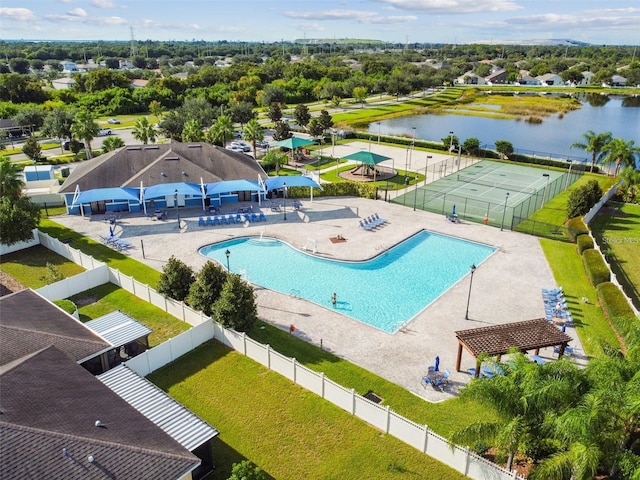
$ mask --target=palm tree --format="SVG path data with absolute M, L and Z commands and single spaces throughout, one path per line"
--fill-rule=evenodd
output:
M 103 143 L 103 152 L 109 152 L 125 146 L 124 141 L 120 137 L 113 135 L 105 139 Z
M 147 117 L 142 117 L 137 120 L 134 125 L 132 132 L 133 137 L 141 142 L 146 145 L 150 142 L 155 142 L 156 138 L 157 132 L 155 128 L 149 121 Z
M 204 138 L 204 133 L 201 125 L 198 120 L 194 119 L 189 119 L 185 124 L 182 133 L 182 140 L 185 142 L 201 142 Z
M 610 132 L 599 133 L 597 134 L 590 130 L 582 134 L 586 141 L 586 143 L 577 142 L 570 145 L 570 148 L 579 148 L 587 152 L 592 152 L 592 158 L 590 172 L 592 172 L 595 164 L 600 162 L 604 156 L 603 151 L 604 147 L 613 139 Z
M 264 140 L 264 131 L 256 118 L 250 120 L 246 125 L 243 131 L 243 138 L 247 141 L 251 142 L 253 147 L 254 157 L 257 157 L 256 152 L 256 142 Z
M 20 173 L 21 169 L 11 161 L 9 157 L 3 156 L 5 157 L 0 157 L 0 197 L 4 198 L 6 197 L 14 200 L 21 196 L 21 194 L 24 183 L 21 178 Z
M 79 110 L 76 114 L 71 127 L 71 132 L 74 137 L 78 139 L 84 140 L 87 158 L 92 158 L 91 142 L 98 134 L 100 129 L 93 115 L 86 110 Z
M 625 202 L 629 203 L 633 203 L 638 193 L 640 193 L 640 171 L 635 169 L 634 167 L 628 166 L 622 170 L 620 176 L 624 181 L 624 186 L 622 187 L 623 193 L 623 198 Z
M 617 177 L 622 165 L 635 168 L 637 159 L 640 154 L 640 146 L 636 146 L 633 140 L 626 141 L 621 138 L 614 138 L 603 148 L 603 152 L 607 155 L 602 159 L 602 163 L 610 163 L 615 162 L 616 166 L 615 174 Z
M 225 147 L 227 139 L 232 137 L 233 131 L 233 123 L 231 117 L 225 114 L 218 116 L 215 122 L 210 129 L 208 138 L 213 141 L 210 143 L 215 143 Z

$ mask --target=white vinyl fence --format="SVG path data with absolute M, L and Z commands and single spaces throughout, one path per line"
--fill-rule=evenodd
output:
M 37 291 L 49 299 L 56 299 L 75 294 L 102 283 L 111 282 L 168 313 L 192 325 L 192 328 L 126 362 L 127 366 L 140 375 L 145 376 L 170 363 L 209 340 L 214 339 L 259 363 L 377 428 L 475 480 L 491 480 L 524 479 L 515 472 L 510 472 L 464 448 L 450 443 L 447 439 L 433 432 L 425 425 L 417 424 L 396 413 L 387 406 L 381 406 L 327 378 L 323 373 L 314 371 L 283 355 L 241 333 L 225 328 L 181 302 L 166 298 L 150 287 L 99 262 L 91 261 L 82 253 L 40 232 L 42 244 L 71 260 L 84 266 L 93 265 L 93 269 L 77 276 L 42 288 Z

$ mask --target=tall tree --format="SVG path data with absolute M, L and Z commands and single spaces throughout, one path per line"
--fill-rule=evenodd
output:
M 147 117 L 140 117 L 135 123 L 132 132 L 133 137 L 141 142 L 146 145 L 150 142 L 155 142 L 156 138 L 157 132 L 155 128 L 149 121 Z
M 640 154 L 640 146 L 636 146 L 633 140 L 626 141 L 621 138 L 614 138 L 601 149 L 605 155 L 600 162 L 605 163 L 616 163 L 616 168 L 615 175 L 617 176 L 622 166 L 629 166 L 634 168 L 638 168 L 637 161 Z
M 113 135 L 106 138 L 103 142 L 103 151 L 104 153 L 108 152 L 113 151 L 126 145 L 120 136 Z
M 304 104 L 300 104 L 296 105 L 294 112 L 294 117 L 297 123 L 304 128 L 307 126 L 311 117 L 308 107 Z
M 88 159 L 92 158 L 91 141 L 97 136 L 100 129 L 93 115 L 88 111 L 83 109 L 77 112 L 71 127 L 71 131 L 74 137 L 80 139 L 84 140 Z
M 277 103 L 271 103 L 269 107 L 268 116 L 271 121 L 275 123 L 279 122 L 281 120 L 282 116 L 282 112 L 279 104 Z
M 202 126 L 196 119 L 190 119 L 185 122 L 184 128 L 182 134 L 182 138 L 183 142 L 199 142 L 203 140 L 205 135 L 203 131 Z
M 62 140 L 71 136 L 71 128 L 73 121 L 74 113 L 66 108 L 56 107 L 48 113 L 44 120 L 42 131 L 43 135 L 56 138 L 61 142 L 61 152 L 64 153 L 62 146 Z
M 219 264 L 208 260 L 196 276 L 196 281 L 191 285 L 187 299 L 187 303 L 196 310 L 199 310 L 211 317 L 213 310 L 213 306 L 218 299 L 226 281 L 227 273 Z
M 288 124 L 282 121 L 278 121 L 275 125 L 275 131 L 273 135 L 273 140 L 280 141 L 285 140 L 292 137 L 293 135 Z
M 207 137 L 211 140 L 211 143 L 215 143 L 225 147 L 228 138 L 229 140 L 233 133 L 233 123 L 231 117 L 225 114 L 223 114 L 217 118 L 210 130 L 210 135 Z
M 602 149 L 612 140 L 611 132 L 596 133 L 590 130 L 582 134 L 586 142 L 576 142 L 570 145 L 570 148 L 578 148 L 591 153 L 592 155 L 590 172 L 592 172 L 596 163 L 601 163 L 601 160 L 606 156 Z
M 254 153 L 254 157 L 258 158 L 257 157 L 256 152 L 256 142 L 264 140 L 264 131 L 256 118 L 250 120 L 246 125 L 243 131 L 243 137 L 246 141 L 251 142 L 253 149 Z
M 328 112 L 329 111 L 322 109 L 318 118 L 318 120 L 324 131 L 325 132 L 329 129 L 333 127 L 334 123 L 332 117 Z
M 163 268 L 163 272 L 157 286 L 157 291 L 160 293 L 176 300 L 182 301 L 186 299 L 189 293 L 191 285 L 195 282 L 195 276 L 193 270 L 183 262 L 172 255 Z
M 233 329 L 240 332 L 245 332 L 250 330 L 257 320 L 257 310 L 253 287 L 249 284 L 241 279 L 239 275 L 235 274 L 229 274 L 213 309 L 213 316 L 216 321 L 222 325 Z
M 21 195 L 24 184 L 20 177 L 19 168 L 7 157 L 0 157 L 0 164 L 0 243 L 11 245 L 21 241 L 33 239 L 33 230 L 39 224 L 41 215 L 39 206 L 31 202 L 29 198 Z
M 35 137 L 28 137 L 25 141 L 22 148 L 23 153 L 35 163 L 40 159 L 41 155 L 41 150 L 42 152 L 41 146 L 38 142 Z
M 0 158 L 0 193 L 2 198 L 9 198 L 16 200 L 21 194 L 22 188 L 25 186 L 20 174 L 21 170 L 18 165 L 11 162 L 10 157 L 4 156 Z

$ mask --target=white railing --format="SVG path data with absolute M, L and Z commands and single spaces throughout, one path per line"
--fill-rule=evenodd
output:
M 94 265 L 93 272 L 88 271 L 70 279 L 37 290 L 49 299 L 65 294 L 72 295 L 93 287 L 102 279 L 115 284 L 166 312 L 192 325 L 192 328 L 154 347 L 126 362 L 127 366 L 141 375 L 145 376 L 170 363 L 209 340 L 214 339 L 294 382 L 353 415 L 456 470 L 476 480 L 491 480 L 524 479 L 515 472 L 511 472 L 483 458 L 466 448 L 451 444 L 447 439 L 433 432 L 425 425 L 418 424 L 396 413 L 387 406 L 381 406 L 360 395 L 353 389 L 348 389 L 329 379 L 322 373 L 311 370 L 298 362 L 275 351 L 268 345 L 262 344 L 241 333 L 225 328 L 200 312 L 195 311 L 183 303 L 164 297 L 152 288 L 97 261 L 90 261 L 84 254 L 53 238 L 46 236 L 42 244 L 81 265 Z

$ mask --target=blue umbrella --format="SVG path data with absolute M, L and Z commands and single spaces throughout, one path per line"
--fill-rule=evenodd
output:
M 113 226 L 110 226 L 109 228 L 110 232 L 110 236 L 112 237 L 115 236 L 114 231 L 114 230 Z
M 456 206 L 455 204 L 453 206 L 452 213 L 455 217 L 456 213 Z
M 435 367 L 434 369 L 436 372 L 439 371 L 439 366 L 440 360 L 439 356 L 436 356 L 435 359 Z

